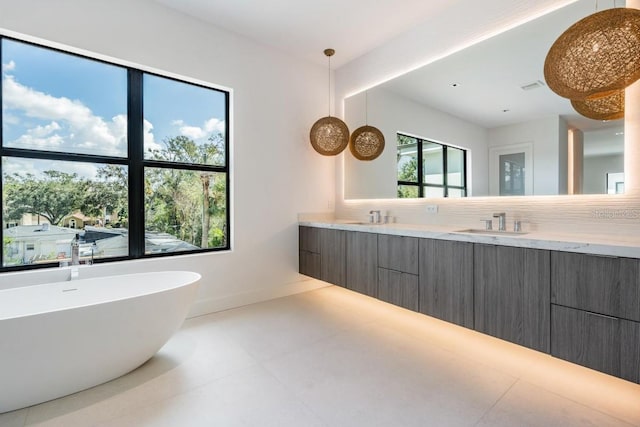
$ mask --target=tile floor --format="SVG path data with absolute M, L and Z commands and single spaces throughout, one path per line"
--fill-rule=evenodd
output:
M 0 415 L 1 427 L 25 426 L 215 426 L 559 426 L 640 426 L 640 386 L 570 364 L 535 352 L 332 286 L 319 290 L 191 319 L 154 358 L 132 373 L 92 389 L 25 409 Z

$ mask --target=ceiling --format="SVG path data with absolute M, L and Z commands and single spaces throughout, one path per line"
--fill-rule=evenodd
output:
M 548 51 L 558 37 L 571 25 L 584 17 L 594 13 L 594 3 L 590 0 L 582 0 L 522 25 L 383 84 L 380 87 L 427 106 L 450 114 L 488 129 L 553 116 L 562 116 L 570 126 L 588 132 L 599 130 L 591 137 L 611 142 L 617 140 L 616 145 L 610 144 L 609 148 L 621 151 L 624 139 L 621 133 L 624 124 L 622 120 L 604 122 L 583 117 L 574 110 L 569 100 L 556 95 L 545 84 L 543 65 Z M 537 88 L 524 91 L 523 86 L 537 83 Z
M 529 15 L 539 15 L 543 9 L 575 0 L 391 0 L 271 0 L 150 0 L 229 31 L 244 36 L 293 56 L 323 65 L 328 64 L 322 50 L 329 47 L 336 49 L 336 54 L 331 60 L 332 69 L 336 69 L 383 46 L 389 47 L 413 34 L 429 34 L 428 28 L 441 28 L 441 23 L 455 23 L 464 26 L 455 32 L 475 38 L 489 25 L 506 26 Z M 573 111 L 568 101 L 552 93 L 546 86 L 527 92 L 527 98 L 537 99 L 537 104 L 524 101 L 520 86 L 539 80 L 545 82 L 541 67 L 548 49 L 560 33 L 577 20 L 571 13 L 594 13 L 594 0 L 579 0 L 568 6 L 509 32 L 519 32 L 518 38 L 498 36 L 489 40 L 487 45 L 471 56 L 464 56 L 469 48 L 385 84 L 391 90 L 408 95 L 417 101 L 487 127 L 494 127 L 555 110 L 573 125 L 582 128 L 600 128 L 612 125 L 582 118 Z M 553 26 L 536 27 L 533 23 L 555 14 Z M 444 46 L 451 42 L 445 37 L 437 38 L 438 34 L 430 34 L 429 42 Z M 488 59 L 481 70 L 470 65 Z M 517 57 L 516 61 L 505 61 L 505 57 Z M 456 89 L 450 86 L 458 82 Z M 462 99 L 463 103 L 452 104 Z
M 444 13 L 458 3 L 469 2 L 472 9 L 476 0 L 380 0 L 270 0 L 266 1 L 246 0 L 154 0 L 157 2 L 186 14 L 191 15 L 222 28 L 284 51 L 291 55 L 326 65 L 326 59 L 322 53 L 325 48 L 336 48 L 336 54 L 332 59 L 332 68 L 337 68 L 404 32 L 429 19 Z

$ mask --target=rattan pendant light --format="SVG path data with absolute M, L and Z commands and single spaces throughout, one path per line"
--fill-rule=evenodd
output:
M 347 126 L 343 121 L 336 117 L 330 116 L 331 104 L 331 74 L 330 57 L 335 54 L 335 50 L 331 49 L 325 49 L 324 53 L 329 59 L 329 115 L 316 121 L 312 127 L 310 133 L 310 138 L 311 144 L 316 151 L 321 154 L 327 156 L 332 156 L 341 153 L 347 146 L 349 142 L 349 131 Z
M 367 161 L 373 160 L 380 156 L 384 149 L 385 143 L 384 135 L 377 128 L 368 125 L 368 92 L 365 92 L 365 125 L 355 130 L 350 137 L 349 148 L 354 157 L 360 160 Z
M 544 73 L 547 84 L 554 92 L 563 97 L 580 101 L 607 96 L 623 89 L 640 78 L 640 10 L 629 8 L 613 8 L 593 14 L 577 22 L 568 29 L 555 41 L 547 55 L 544 66 Z
M 582 101 L 572 100 L 571 103 L 575 110 L 583 116 L 596 120 L 615 120 L 624 118 L 625 96 L 625 90 L 620 90 L 606 96 L 594 99 L 589 99 Z

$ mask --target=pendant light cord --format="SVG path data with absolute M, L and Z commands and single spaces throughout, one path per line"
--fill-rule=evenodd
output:
M 368 91 L 365 91 L 365 125 L 368 125 Z
M 328 56 L 328 64 L 329 64 L 328 68 L 329 80 L 328 78 L 329 83 L 328 88 L 328 100 L 329 98 L 328 107 L 328 116 L 331 117 L 331 56 Z

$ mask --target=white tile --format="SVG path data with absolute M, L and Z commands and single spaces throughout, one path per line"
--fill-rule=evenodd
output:
M 601 412 L 635 425 L 640 426 L 640 385 L 549 356 L 538 358 L 536 364 L 530 364 L 522 374 L 522 379 L 541 388 Z
M 97 425 L 104 427 L 137 427 L 141 426 L 154 427 L 195 426 L 248 426 L 275 427 L 324 426 L 318 418 L 289 392 L 272 376 L 261 367 L 253 367 L 217 380 L 191 391 L 130 413 Z
M 18 410 L 4 413 L 0 414 L 0 426 L 5 427 L 22 427 L 24 426 L 27 414 L 28 409 L 21 409 L 23 410 Z
M 301 294 L 239 308 L 214 315 L 210 319 L 222 328 L 228 337 L 242 346 L 250 354 L 259 361 L 268 360 L 305 347 L 317 341 L 361 324 L 373 321 L 374 317 L 367 315 L 366 310 L 371 304 L 363 303 L 362 296 L 343 290 L 338 292 L 321 289 L 312 295 Z M 327 293 L 330 297 L 326 298 Z
M 610 427 L 621 426 L 628 427 L 633 425 L 605 414 L 520 380 L 506 394 L 491 411 L 489 411 L 477 425 L 481 426 L 510 427 L 515 425 L 522 426 L 547 426 L 580 427 L 587 426 L 600 427 L 605 426 Z M 636 409 L 640 412 L 640 400 Z
M 24 410 L 0 415 L 0 426 L 40 425 L 45 426 L 225 426 L 377 426 L 472 425 L 481 420 L 484 425 L 559 425 L 583 422 L 604 425 L 640 425 L 640 386 L 555 359 L 549 356 L 372 299 L 338 287 L 331 287 L 188 320 L 156 357 L 136 371 L 101 386 Z
M 515 381 L 513 377 L 473 365 L 449 352 L 405 337 L 392 330 L 372 325 L 360 329 L 349 331 L 317 343 L 311 347 L 265 363 L 267 368 L 281 381 L 291 389 L 329 425 L 362 426 L 377 426 L 472 425 L 486 412 Z
M 216 331 L 215 324 L 203 327 L 196 333 L 191 332 L 190 324 L 188 320 L 181 331 L 177 334 L 147 363 L 129 374 L 94 388 L 32 407 L 27 418 L 27 425 L 42 423 L 49 426 L 82 426 L 89 422 L 108 419 L 121 415 L 135 408 L 145 406 L 195 388 L 212 380 L 256 364 L 254 360 L 240 347 Z

